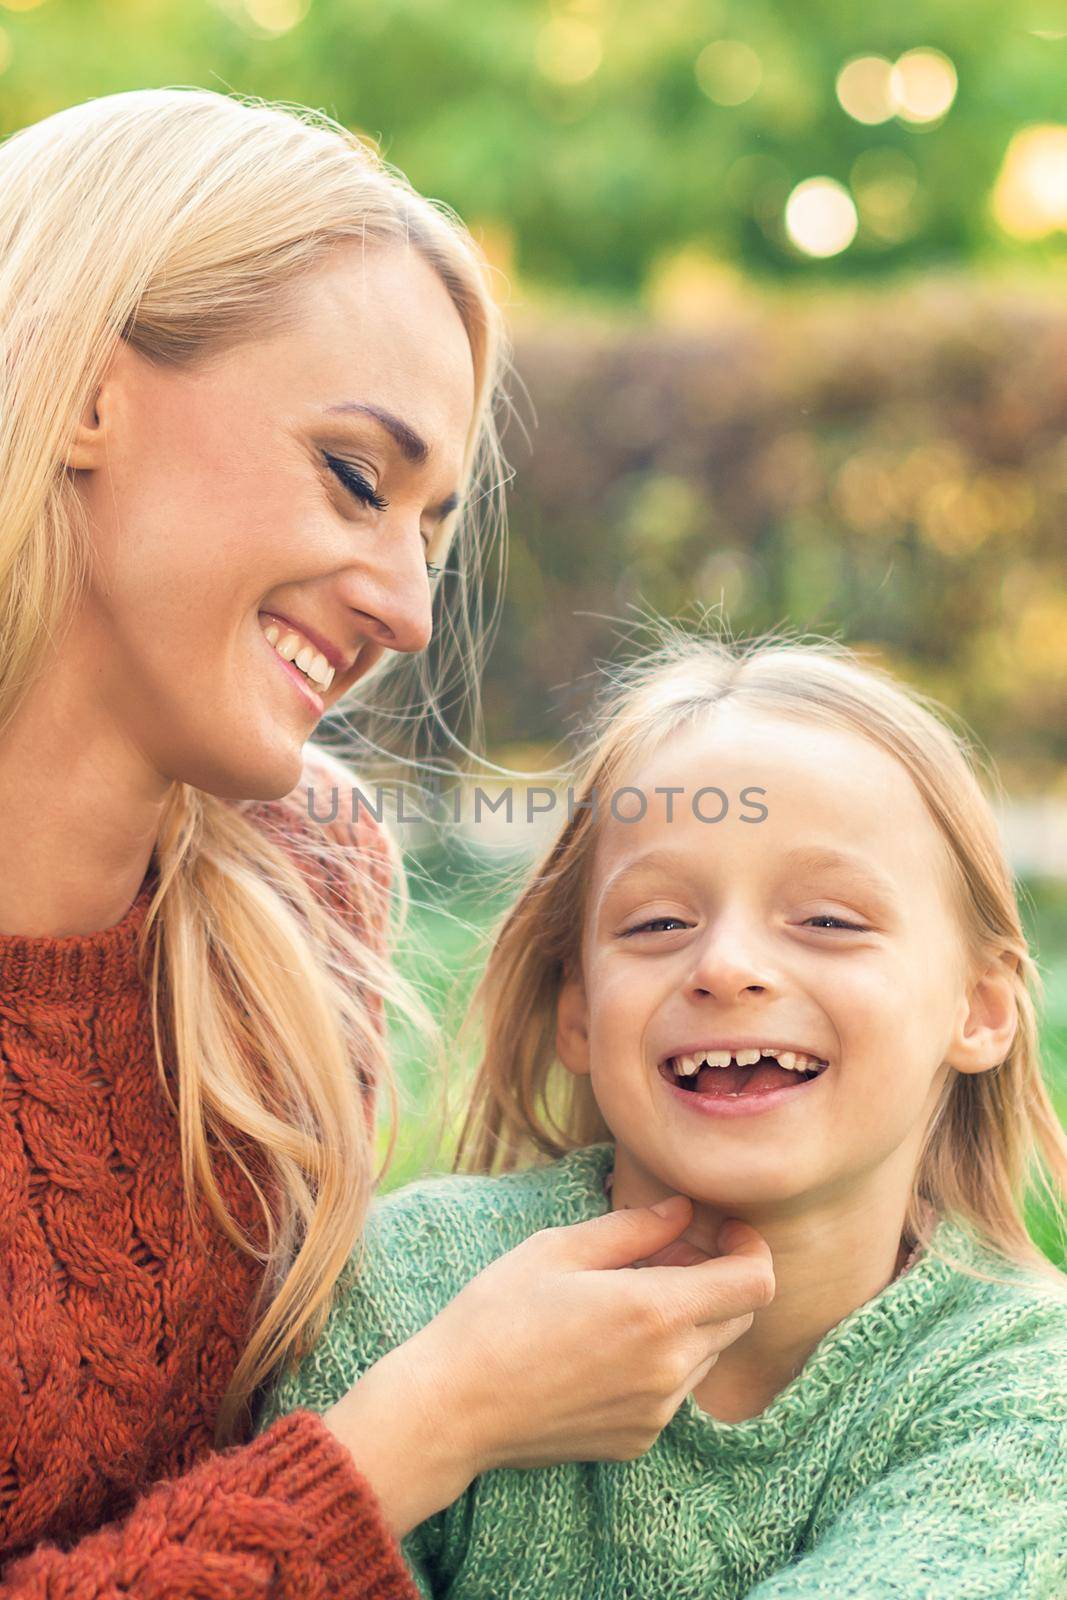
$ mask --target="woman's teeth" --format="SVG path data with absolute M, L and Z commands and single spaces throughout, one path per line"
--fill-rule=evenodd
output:
M 264 624 L 261 619 L 261 626 L 268 641 L 285 660 L 293 663 L 307 676 L 312 685 L 321 692 L 328 690 L 335 675 L 335 669 L 322 654 L 318 651 L 295 630 L 283 628 L 275 622 Z

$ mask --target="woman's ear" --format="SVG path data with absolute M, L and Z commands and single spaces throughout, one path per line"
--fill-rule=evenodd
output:
M 65 464 L 72 469 L 93 470 L 104 466 L 108 448 L 114 448 L 116 429 L 120 420 L 137 402 L 136 384 L 145 360 L 121 338 L 112 353 L 105 372 L 83 409 L 74 438 L 65 456 Z
M 971 987 L 961 1002 L 959 1015 L 946 1058 L 949 1064 L 964 1072 L 977 1073 L 998 1066 L 1006 1057 L 1013 1043 L 1018 1025 L 1015 984 L 1019 958 L 1007 950 L 994 957 L 971 983 Z
M 580 972 L 567 967 L 557 998 L 557 1018 L 556 1049 L 559 1059 L 567 1070 L 577 1075 L 588 1075 L 590 1071 L 587 1004 L 583 981 Z
M 107 427 L 106 404 L 104 397 L 104 387 L 99 387 L 84 407 L 73 439 L 65 456 L 65 464 L 72 469 L 95 470 L 104 464 Z

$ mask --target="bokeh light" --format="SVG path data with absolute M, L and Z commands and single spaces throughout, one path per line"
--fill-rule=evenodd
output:
M 244 0 L 245 9 L 249 17 L 258 27 L 271 34 L 280 34 L 289 31 L 307 16 L 310 0 Z
M 892 70 L 890 84 L 895 114 L 907 123 L 921 124 L 936 121 L 943 117 L 952 106 L 958 87 L 956 70 L 950 59 L 940 51 L 925 48 L 908 51 L 899 58 Z
M 1041 124 L 1022 130 L 1011 140 L 993 191 L 993 213 L 1001 227 L 1016 238 L 1028 240 L 1042 238 L 1055 231 L 1067 228 L 1067 125 Z
M 603 58 L 603 48 L 600 32 L 594 24 L 581 18 L 569 16 L 559 16 L 548 21 L 539 32 L 536 47 L 536 60 L 538 68 L 545 77 L 558 84 L 578 84 L 593 76 L 600 66 Z
M 653 265 L 646 287 L 646 300 L 652 313 L 664 324 L 688 328 L 721 326 L 723 319 L 736 309 L 743 296 L 743 277 L 736 267 L 714 256 L 699 244 L 693 244 L 663 254 Z
M 957 73 L 951 59 L 941 52 L 927 47 L 906 52 L 894 63 L 879 55 L 864 55 L 847 60 L 836 79 L 836 92 L 839 103 L 848 115 L 860 123 L 873 126 L 887 122 L 894 116 L 907 123 L 918 125 L 939 121 L 954 103 L 958 85 Z
M 886 122 L 894 115 L 895 109 L 891 87 L 893 64 L 882 56 L 868 55 L 854 58 L 844 65 L 838 75 L 836 83 L 837 98 L 843 109 L 855 120 L 866 125 L 876 125 Z
M 831 178 L 819 176 L 803 181 L 794 188 L 786 204 L 785 221 L 788 236 L 797 248 L 812 257 L 827 258 L 839 254 L 852 243 L 858 228 L 857 210 L 850 194 L 841 184 Z
M 762 82 L 763 70 L 761 60 L 753 48 L 742 40 L 722 39 L 708 44 L 701 52 L 695 63 L 696 78 L 702 90 L 712 101 L 722 106 L 737 106 L 752 98 Z

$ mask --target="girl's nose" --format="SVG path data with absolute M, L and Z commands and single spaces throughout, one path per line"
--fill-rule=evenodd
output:
M 721 1001 L 730 1001 L 747 993 L 764 993 L 772 986 L 768 968 L 751 941 L 746 941 L 736 934 L 724 929 L 705 940 L 699 951 L 697 961 L 686 982 L 691 993 L 710 995 Z

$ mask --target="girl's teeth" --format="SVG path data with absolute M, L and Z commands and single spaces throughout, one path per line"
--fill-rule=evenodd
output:
M 746 1067 L 756 1065 L 765 1052 L 751 1048 L 737 1051 L 733 1054 L 722 1051 L 712 1051 L 673 1057 L 673 1068 L 676 1076 L 687 1077 L 692 1076 L 704 1066 L 726 1068 L 736 1061 L 738 1066 Z M 817 1066 L 817 1059 L 803 1052 L 782 1051 L 778 1054 L 769 1049 L 766 1053 L 776 1059 L 779 1065 L 786 1070 L 805 1073 L 813 1071 Z

